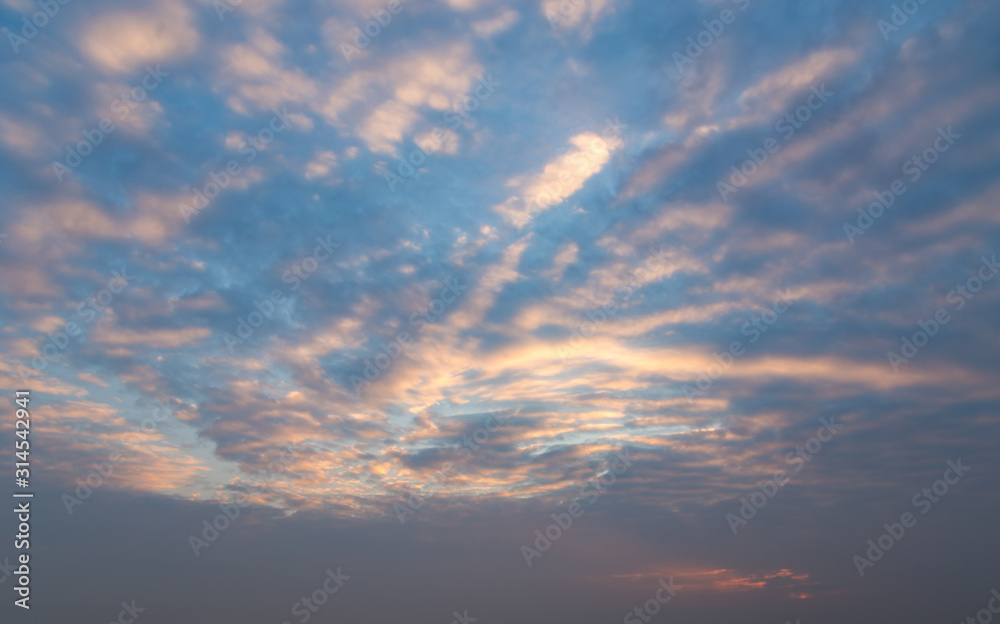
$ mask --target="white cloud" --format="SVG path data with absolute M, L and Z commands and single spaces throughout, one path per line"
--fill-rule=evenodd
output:
M 267 109 L 289 102 L 315 102 L 319 98 L 315 82 L 300 70 L 286 68 L 280 58 L 287 53 L 285 47 L 265 30 L 258 27 L 250 32 L 248 42 L 229 46 L 224 53 L 225 68 L 220 77 L 220 83 L 232 85 L 234 93 L 227 99 L 227 104 L 236 111 L 247 114 L 254 110 Z
M 564 29 L 577 30 L 588 40 L 592 34 L 593 27 L 604 15 L 612 11 L 615 0 L 544 0 L 541 4 L 541 11 L 554 29 Z
M 322 151 L 317 153 L 311 161 L 307 164 L 305 172 L 305 177 L 310 180 L 326 176 L 337 164 L 336 155 L 330 151 Z
M 10 118 L 0 115 L 0 140 L 13 152 L 23 158 L 34 158 L 42 153 L 41 148 L 43 136 L 37 127 L 23 119 Z
M 476 9 L 482 4 L 482 0 L 445 0 L 446 3 L 452 8 L 459 11 L 468 11 Z
M 849 48 L 820 50 L 801 60 L 793 62 L 772 73 L 765 76 L 743 92 L 739 97 L 739 102 L 760 113 L 753 118 L 763 118 L 780 111 L 787 105 L 790 99 L 804 89 L 813 86 L 819 87 L 822 80 L 827 79 L 834 73 L 853 63 L 858 57 L 858 52 Z
M 431 51 L 392 59 L 387 64 L 388 71 L 367 75 L 370 79 L 378 81 L 378 86 L 392 94 L 392 98 L 381 103 L 361 124 L 358 134 L 374 152 L 395 154 L 397 145 L 407 134 L 420 117 L 418 109 L 423 107 L 441 111 L 447 111 L 463 100 L 483 73 L 482 67 L 473 60 L 471 47 L 466 43 L 457 43 Z M 361 89 L 371 88 L 371 81 L 360 84 L 350 80 L 330 98 L 327 113 L 334 104 L 344 109 L 352 100 L 363 96 Z
M 407 131 L 418 118 L 418 113 L 412 108 L 396 100 L 389 100 L 382 104 L 364 122 L 358 133 L 361 138 L 366 142 L 371 151 L 392 154 L 396 153 L 395 143 L 401 142 Z
M 433 153 L 440 152 L 448 154 L 455 154 L 458 150 L 458 136 L 451 130 L 434 129 L 415 136 L 415 141 L 422 150 L 428 153 Z
M 516 178 L 509 181 L 508 186 L 520 187 L 520 196 L 512 197 L 494 209 L 505 217 L 507 221 L 520 227 L 528 223 L 534 215 L 562 202 L 582 188 L 586 181 L 604 167 L 612 153 L 623 146 L 622 140 L 615 136 L 606 139 L 594 133 L 586 132 L 570 138 L 571 149 L 547 164 L 541 173 L 527 180 Z
M 506 30 L 518 21 L 519 17 L 518 13 L 511 9 L 507 9 L 492 18 L 477 21 L 472 24 L 474 30 L 479 37 L 487 38 Z
M 147 10 L 125 10 L 99 16 L 84 27 L 79 45 L 84 55 L 107 71 L 115 73 L 128 73 L 151 63 L 160 63 L 191 54 L 197 49 L 201 37 L 191 22 L 192 14 L 187 6 L 179 2 L 165 2 Z

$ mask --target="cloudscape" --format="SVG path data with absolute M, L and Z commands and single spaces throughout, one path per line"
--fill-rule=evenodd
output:
M 987 624 L 1000 617 L 1000 357 L 1000 4 L 986 0 L 677 0 L 333 0 L 0 0 L 0 437 L 9 510 L 0 515 L 0 622 L 49 624 L 542 623 Z

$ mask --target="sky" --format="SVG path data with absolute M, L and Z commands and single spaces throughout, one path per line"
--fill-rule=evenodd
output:
M 0 610 L 4 622 L 158 624 L 354 622 L 431 624 L 739 622 L 784 624 L 981 622 L 1000 617 L 1000 419 L 1000 264 L 1000 5 L 989 1 L 569 0 L 339 0 L 324 3 L 253 0 L 0 0 L 0 386 L 5 397 L 0 438 L 11 494 L 30 492 L 30 537 L 21 539 L 18 513 L 0 516 Z M 15 479 L 15 444 L 30 440 L 29 485 Z M 26 553 L 30 575 L 15 572 Z

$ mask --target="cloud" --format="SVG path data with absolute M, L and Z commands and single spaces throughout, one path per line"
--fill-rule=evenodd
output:
M 109 73 L 124 74 L 134 72 L 147 64 L 164 63 L 193 54 L 197 50 L 201 36 L 192 23 L 192 13 L 185 3 L 175 0 L 170 0 L 139 9 L 122 10 L 101 14 L 89 21 L 82 29 L 79 46 L 85 56 Z
M 592 132 L 585 132 L 569 138 L 571 147 L 567 152 L 546 164 L 542 172 L 527 179 L 519 177 L 510 179 L 507 185 L 518 188 L 521 195 L 509 198 L 505 203 L 493 208 L 510 222 L 520 227 L 526 225 L 536 214 L 561 203 L 581 189 L 586 181 L 601 170 L 608 161 L 612 153 L 623 146 L 622 140 L 616 137 L 604 138 Z
M 473 28 L 477 35 L 484 38 L 488 38 L 507 30 L 517 22 L 520 17 L 518 13 L 511 9 L 505 9 L 494 17 L 477 21 L 472 24 Z
M 407 133 L 419 117 L 418 112 L 406 104 L 396 100 L 389 100 L 380 105 L 365 121 L 359 131 L 359 136 L 367 143 L 370 150 L 379 153 L 395 154 L 397 144 L 403 140 Z
M 278 622 L 329 563 L 331 542 L 359 581 L 318 615 L 352 620 L 440 622 L 460 595 L 480 621 L 619 621 L 631 606 L 647 604 L 662 576 L 686 586 L 662 617 L 717 620 L 867 622 L 858 604 L 914 621 L 952 617 L 989 567 L 996 470 L 997 280 L 989 281 L 957 310 L 956 295 L 1000 240 L 994 197 L 997 191 L 997 7 L 988 3 L 925 5 L 893 42 L 878 33 L 879 10 L 844 1 L 803 5 L 788 11 L 754 5 L 679 77 L 669 59 L 727 3 L 541 2 L 508 6 L 492 2 L 412 4 L 350 61 L 338 49 L 384 2 L 365 0 L 313 7 L 247 0 L 220 22 L 209 4 L 67 5 L 21 56 L 0 64 L 0 178 L 7 202 L 0 218 L 0 386 L 31 389 L 40 433 L 39 556 L 63 562 L 36 579 L 71 593 L 38 606 L 46 623 L 101 616 L 135 577 L 144 579 L 150 610 L 197 624 L 241 615 Z M 849 559 L 957 456 L 974 466 L 973 473 L 859 584 Z M 50 165 L 90 132 L 146 66 L 161 63 L 172 76 L 60 184 Z M 815 434 L 821 417 L 846 424 L 735 536 L 725 517 Z M 836 95 L 724 200 L 715 185 L 775 133 L 774 122 L 824 82 Z M 607 470 L 614 452 L 627 452 L 634 462 L 529 571 L 519 550 Z M 58 500 L 98 463 L 122 448 L 131 454 L 70 522 Z M 200 559 L 193 558 L 184 541 L 239 492 L 253 501 Z M 843 230 L 897 178 L 909 188 L 852 243 Z M 950 315 L 912 360 L 895 372 L 885 355 L 916 336 L 941 307 Z M 419 147 L 430 155 L 418 174 L 390 190 L 379 169 Z M 962 137 L 914 179 L 902 169 L 949 125 Z M 231 159 L 243 167 L 189 224 L 177 205 L 219 180 Z M 264 592 L 252 573 L 217 570 L 260 558 L 289 571 Z M 265 148 L 250 151 L 273 107 L 285 108 L 292 127 Z M 489 75 L 503 82 L 461 125 L 446 122 Z M 172 411 L 153 431 L 130 436 L 158 398 Z M 137 282 L 110 300 L 100 292 L 122 266 Z M 959 570 L 948 602 L 932 593 L 944 568 Z M 414 493 L 425 502 L 401 527 L 394 510 Z M 791 289 L 796 303 L 769 322 L 775 292 Z M 405 594 L 396 602 L 379 599 L 387 569 Z M 232 354 L 221 338 L 245 324 L 253 330 Z M 621 115 L 628 138 L 597 131 L 604 119 Z M 73 319 L 88 326 L 63 349 L 59 332 Z M 279 462 L 288 448 L 292 457 L 262 485 L 253 476 Z M 486 437 L 480 427 L 491 412 L 510 416 Z M 100 314 L 83 322 L 77 308 L 91 301 Z M 727 364 L 724 354 L 738 340 L 747 352 Z M 328 239 L 341 245 L 328 259 L 315 251 Z M 274 535 L 288 536 L 280 553 L 265 552 Z M 160 563 L 154 569 L 135 568 L 135 553 Z
M 587 39 L 591 38 L 594 25 L 608 13 L 612 12 L 615 8 L 616 0 L 542 0 L 540 9 L 542 13 L 553 29 L 577 29 Z

